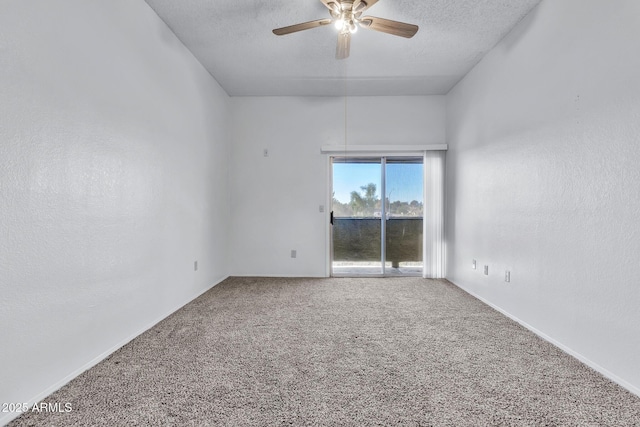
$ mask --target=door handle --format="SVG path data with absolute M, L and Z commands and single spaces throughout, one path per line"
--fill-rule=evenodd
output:
M 334 213 L 332 210 L 330 213 L 330 224 L 333 225 L 334 223 Z

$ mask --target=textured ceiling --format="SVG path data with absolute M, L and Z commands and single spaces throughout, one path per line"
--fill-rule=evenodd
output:
M 343 60 L 335 60 L 337 30 L 331 25 L 282 36 L 274 36 L 272 29 L 317 19 L 329 17 L 328 9 L 318 0 L 145 0 L 231 96 L 274 95 L 318 95 L 322 96 L 343 95 L 346 91 L 351 95 L 418 95 L 445 94 L 505 35 L 541 0 L 381 0 L 370 8 L 365 14 L 419 25 L 420 29 L 411 40 L 361 28 L 352 38 L 350 58 Z

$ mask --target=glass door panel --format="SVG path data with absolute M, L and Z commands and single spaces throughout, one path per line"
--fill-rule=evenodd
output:
M 388 157 L 386 161 L 385 173 L 386 211 L 385 238 L 385 257 L 386 264 L 385 271 L 386 275 L 422 275 L 423 267 L 423 161 L 422 157 L 412 158 Z
M 382 163 L 380 158 L 343 158 L 334 160 L 332 166 L 332 180 L 333 184 L 332 205 L 333 218 L 332 235 L 332 275 L 383 275 L 382 257 L 381 196 Z

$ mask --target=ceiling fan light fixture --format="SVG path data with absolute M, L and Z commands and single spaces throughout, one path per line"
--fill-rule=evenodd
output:
M 358 29 L 357 24 L 356 26 L 355 22 L 351 21 L 349 24 L 349 32 L 352 34 L 356 33 Z
M 341 12 L 341 8 L 340 5 L 334 2 L 328 2 L 327 5 L 331 12 L 338 14 Z
M 334 25 L 337 30 L 342 31 L 345 27 L 345 22 L 344 20 L 340 18 L 335 21 Z
M 365 1 L 361 1 L 353 8 L 353 12 L 356 13 L 363 11 L 367 6 L 367 4 Z

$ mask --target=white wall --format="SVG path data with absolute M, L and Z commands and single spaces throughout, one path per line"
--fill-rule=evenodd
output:
M 143 1 L 119 0 L 5 0 L 0 3 L 0 362 L 0 402 L 27 402 L 42 398 L 58 386 L 228 275 L 226 251 L 229 216 L 228 165 L 230 133 L 228 96 Z M 17 414 L 0 414 L 0 425 Z M 199 270 L 194 273 L 193 260 L 199 260 Z
M 447 205 L 448 279 L 527 324 L 635 392 L 640 392 L 640 271 L 637 260 L 640 253 L 640 93 L 640 2 L 634 0 L 605 1 L 601 0 L 544 1 L 468 75 L 447 96 L 447 134 L 449 149 L 447 156 Z M 511 284 L 503 282 L 504 269 L 511 270 Z M 489 264 L 490 276 L 482 275 L 483 264 Z M 471 270 L 472 259 L 478 259 L 479 270 Z
M 344 144 L 344 98 L 316 97 L 247 97 L 232 99 L 233 127 L 233 143 L 231 169 L 232 211 L 232 229 L 231 271 L 233 275 L 295 276 L 324 276 L 326 271 L 328 212 L 328 157 L 320 152 L 321 146 L 327 144 Z M 347 104 L 347 144 L 351 145 L 436 144 L 445 141 L 445 98 L 441 96 L 425 97 L 349 97 Z M 297 259 L 291 259 L 290 253 L 292 249 L 297 250 Z M 319 205 L 326 205 L 325 213 L 319 213 Z M 262 156 L 264 148 L 269 149 L 269 157 Z

